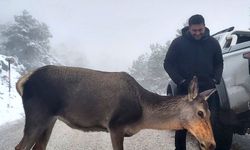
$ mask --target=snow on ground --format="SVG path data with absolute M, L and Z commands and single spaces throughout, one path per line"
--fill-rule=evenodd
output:
M 3 55 L 0 55 L 0 125 L 2 125 L 8 122 L 10 122 L 16 120 L 20 118 L 24 115 L 21 97 L 19 95 L 16 90 L 15 85 L 16 82 L 20 76 L 20 72 L 22 71 L 24 67 L 23 66 L 18 64 L 17 59 L 15 59 L 15 62 L 11 64 L 11 90 L 9 93 L 9 75 L 8 62 L 6 59 L 7 57 Z

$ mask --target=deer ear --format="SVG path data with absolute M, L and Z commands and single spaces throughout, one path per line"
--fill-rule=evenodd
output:
M 188 99 L 189 101 L 193 101 L 198 95 L 198 89 L 199 91 L 198 86 L 198 80 L 196 76 L 194 76 L 189 85 L 188 92 Z
M 206 100 L 217 90 L 215 89 L 211 89 L 204 91 L 199 94 L 204 97 L 205 101 Z

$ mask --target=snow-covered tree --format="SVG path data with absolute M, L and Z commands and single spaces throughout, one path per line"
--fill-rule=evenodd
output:
M 0 54 L 3 54 L 4 52 L 3 42 L 6 40 L 4 36 L 1 34 L 0 35 Z M 0 24 L 0 33 L 2 33 L 5 29 L 6 31 L 6 25 L 2 24 Z
M 148 63 L 147 64 L 149 57 L 149 55 L 147 54 L 142 54 L 144 55 L 140 55 L 137 59 L 137 60 L 134 61 L 131 68 L 129 68 L 129 71 L 132 76 L 136 78 L 136 79 L 142 86 L 148 88 L 146 87 L 150 87 L 150 85 L 148 81 L 149 81 L 148 78 L 149 77 L 148 72 L 148 65 L 147 67 Z
M 140 56 L 134 61 L 132 66 L 129 70 L 131 75 L 145 88 L 151 91 L 159 93 L 166 93 L 167 83 L 169 78 L 167 73 L 165 71 L 163 65 L 166 54 L 169 47 L 171 43 L 169 40 L 165 45 L 155 44 L 154 44 L 150 46 L 151 52 L 148 56 L 148 54 L 144 54 Z M 176 30 L 176 37 L 181 36 L 182 34 L 181 29 L 177 29 L 179 30 Z M 187 26 L 188 22 L 186 21 L 183 25 L 183 27 Z
M 44 23 L 42 23 L 37 20 L 28 13 L 28 11 L 24 10 L 21 15 L 14 16 L 15 23 L 9 25 L 5 30 L 1 32 L 2 34 L 6 39 L 7 40 L 3 42 L 3 49 L 2 53 L 9 56 L 14 56 L 18 57 L 19 61 L 28 69 L 32 69 L 41 66 L 45 64 L 49 64 L 56 63 L 56 60 L 51 56 L 49 52 L 50 48 L 49 44 L 49 40 L 52 36 L 49 30 L 47 25 Z
M 168 76 L 163 67 L 163 64 L 166 53 L 169 46 L 170 42 L 167 42 L 166 45 L 154 44 L 150 46 L 151 52 L 150 54 L 144 54 L 138 57 L 138 59 L 134 61 L 132 66 L 129 70 L 131 75 L 136 78 L 137 81 L 145 88 L 151 91 L 159 93 L 165 93 Z
M 148 73 L 150 77 L 149 79 L 151 84 L 151 88 L 149 88 L 153 91 L 161 93 L 165 93 L 166 89 L 167 81 L 168 77 L 167 74 L 164 69 L 163 64 L 165 57 L 167 51 L 169 46 L 170 42 L 168 42 L 164 45 L 156 44 L 150 46 L 151 50 L 151 54 L 148 61 Z

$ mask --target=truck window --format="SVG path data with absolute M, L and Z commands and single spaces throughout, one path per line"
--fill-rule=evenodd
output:
M 237 44 L 245 42 L 250 41 L 250 35 L 237 35 L 238 37 Z

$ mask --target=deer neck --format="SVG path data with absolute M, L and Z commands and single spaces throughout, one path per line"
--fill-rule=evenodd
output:
M 184 96 L 171 97 L 169 96 L 161 96 L 157 94 L 153 93 L 147 93 L 147 95 L 143 97 L 143 116 L 141 121 L 142 125 L 143 128 L 148 129 L 170 130 L 174 130 L 183 129 L 180 120 L 180 114 L 183 103 L 182 103 Z

